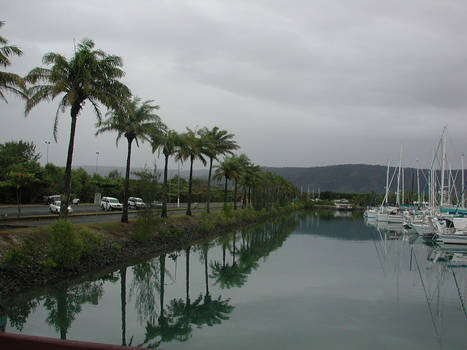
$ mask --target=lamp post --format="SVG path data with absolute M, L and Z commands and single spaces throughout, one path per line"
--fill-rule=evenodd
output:
M 97 175 L 98 169 L 98 164 L 99 152 L 96 152 L 96 167 L 95 172 Z
M 44 141 L 46 145 L 46 164 L 50 163 L 49 162 L 48 157 L 49 153 L 49 149 L 50 141 Z

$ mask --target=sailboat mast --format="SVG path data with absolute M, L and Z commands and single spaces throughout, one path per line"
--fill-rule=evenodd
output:
M 385 195 L 383 203 L 383 205 L 388 202 L 389 183 L 389 174 L 390 162 L 388 159 L 387 170 L 386 184 L 385 189 L 386 187 Z
M 417 161 L 417 196 L 418 206 L 421 206 L 420 195 L 420 182 L 419 173 L 419 169 L 418 158 Z
M 464 194 L 464 154 L 462 154 L 461 161 L 461 172 L 462 176 L 461 189 L 461 194 L 462 192 L 461 199 L 461 205 L 463 209 L 465 207 Z
M 451 183 L 452 171 L 451 166 L 449 163 L 448 178 L 447 196 L 447 204 L 450 205 L 451 203 Z
M 440 188 L 441 186 L 440 197 L 440 207 L 443 206 L 444 202 L 444 179 L 445 175 L 446 157 L 446 139 L 445 135 L 446 127 L 443 132 L 442 139 L 442 162 L 441 177 L 441 181 Z
M 396 204 L 399 205 L 401 204 L 400 197 L 401 199 L 400 194 L 401 175 L 401 171 L 402 151 L 402 146 L 401 144 L 400 156 L 399 167 L 398 171 L 397 186 L 396 200 Z

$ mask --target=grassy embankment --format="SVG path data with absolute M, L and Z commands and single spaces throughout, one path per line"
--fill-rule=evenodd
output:
M 48 227 L 17 229 L 6 232 L 0 232 L 0 291 L 5 295 L 34 287 L 57 283 L 62 280 L 112 266 L 117 266 L 167 251 L 180 249 L 189 244 L 271 218 L 304 207 L 296 203 L 294 206 L 278 207 L 257 211 L 250 209 L 233 211 L 230 206 L 223 211 L 209 214 L 203 213 L 192 216 L 175 215 L 165 219 L 160 218 L 157 212 L 148 210 L 140 213 L 139 217 L 128 224 L 117 222 L 82 224 L 74 225 L 66 221 L 60 221 Z

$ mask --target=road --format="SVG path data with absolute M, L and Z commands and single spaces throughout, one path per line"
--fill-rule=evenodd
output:
M 47 205 L 33 204 L 35 205 L 25 205 L 21 207 L 21 217 L 34 216 L 46 215 L 50 215 L 49 206 Z M 72 205 L 73 213 L 74 214 L 91 213 L 102 212 L 100 206 L 89 203 L 85 203 L 78 205 Z M 13 205 L 0 205 L 0 217 L 16 217 L 18 210 L 17 206 Z M 194 203 L 191 207 L 205 207 L 205 203 Z M 177 203 L 168 203 L 168 208 L 177 208 Z M 180 208 L 186 208 L 187 203 L 180 203 Z M 211 206 L 216 207 L 214 206 L 222 205 L 222 203 L 211 203 Z
M 29 205 L 22 208 L 22 217 L 19 219 L 15 219 L 17 212 L 16 207 L 8 206 L 0 206 L 0 213 L 5 219 L 3 212 L 7 213 L 8 220 L 3 220 L 0 216 L 0 229 L 4 229 L 20 227 L 46 226 L 56 222 L 59 216 L 54 214 L 50 214 L 47 205 Z M 121 211 L 109 212 L 102 211 L 99 206 L 88 204 L 81 204 L 78 206 L 73 206 L 73 214 L 68 218 L 74 223 L 83 223 L 100 222 L 119 221 L 121 217 Z M 168 215 L 183 214 L 186 209 L 186 203 L 180 203 L 179 209 L 176 203 L 168 203 Z M 192 207 L 194 213 L 199 211 L 204 210 L 205 204 L 197 204 Z M 129 219 L 136 218 L 138 214 L 138 210 L 129 210 Z M 211 203 L 211 208 L 217 210 L 223 206 L 223 203 Z

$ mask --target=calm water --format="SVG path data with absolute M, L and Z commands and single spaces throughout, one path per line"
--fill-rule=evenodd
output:
M 413 236 L 399 235 L 387 229 L 366 225 L 360 217 L 341 217 L 329 212 L 311 212 L 280 219 L 245 231 L 233 233 L 208 243 L 195 246 L 118 270 L 94 280 L 53 290 L 14 302 L 4 301 L 8 305 L 6 331 L 61 338 L 167 349 L 362 349 L 465 349 L 467 345 L 467 317 L 465 306 L 467 291 L 467 259 L 465 253 L 444 252 Z

